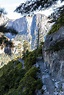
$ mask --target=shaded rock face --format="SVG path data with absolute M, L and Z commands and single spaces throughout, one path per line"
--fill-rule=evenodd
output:
M 64 27 L 62 27 L 56 32 L 51 34 L 46 37 L 46 40 L 43 47 L 43 53 L 44 61 L 47 67 L 49 68 L 51 75 L 55 77 L 56 79 L 61 80 L 64 78 Z

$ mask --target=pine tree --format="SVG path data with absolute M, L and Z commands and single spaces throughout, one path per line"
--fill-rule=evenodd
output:
M 0 16 L 3 14 L 7 14 L 7 13 L 4 8 L 0 8 Z
M 17 7 L 15 11 L 19 13 L 24 14 L 24 13 L 29 14 L 29 13 L 34 11 L 37 10 L 42 10 L 42 8 L 46 8 L 45 9 L 51 6 L 55 3 L 57 3 L 55 2 L 59 0 L 28 0 L 24 3 L 23 3 L 18 7 Z M 61 0 L 61 2 L 64 1 L 64 0 Z

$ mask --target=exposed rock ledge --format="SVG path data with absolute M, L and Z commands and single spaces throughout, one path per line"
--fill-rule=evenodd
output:
M 63 80 L 64 76 L 64 26 L 62 26 L 58 31 L 49 35 L 47 35 L 46 40 L 43 47 L 43 53 L 44 61 L 47 67 L 49 67 L 51 75 L 55 77 L 55 78 L 59 80 Z

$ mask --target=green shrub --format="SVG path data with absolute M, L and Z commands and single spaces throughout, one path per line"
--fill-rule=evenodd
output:
M 36 75 L 38 71 L 38 69 L 36 67 L 32 67 L 31 69 L 27 71 L 23 79 L 21 79 L 20 84 L 21 84 L 20 89 L 23 89 L 22 91 L 23 95 L 27 95 L 28 94 L 28 95 L 35 95 L 35 91 L 36 89 L 41 89 L 42 88 L 42 83 L 41 80 L 37 78 L 37 75 Z M 24 88 L 24 89 L 23 89 Z
M 58 51 L 64 48 L 64 40 L 60 40 L 60 41 L 55 43 L 53 47 L 52 45 L 50 48 L 50 50 L 57 51 Z
M 40 79 L 38 79 L 37 74 L 38 71 L 39 73 L 39 69 L 33 66 L 36 62 L 36 50 L 35 50 L 31 52 L 28 52 L 30 53 L 26 55 L 25 62 L 25 69 L 22 69 L 22 63 L 18 61 L 18 58 L 17 60 L 13 60 L 11 61 L 6 65 L 2 68 L 0 70 L 0 94 L 3 95 L 35 95 L 35 91 L 39 89 L 41 89 L 42 85 L 42 83 Z
M 33 65 L 36 63 L 36 54 L 33 53 L 35 52 L 33 52 L 29 53 L 29 54 L 25 59 L 25 66 L 26 70 L 29 70 L 32 66 Z
M 53 33 L 58 31 L 61 26 L 64 26 L 64 14 L 62 14 L 57 20 L 55 24 L 53 25 L 51 30 L 49 31 L 48 35 L 49 35 Z
M 1 70 L 0 68 L 0 74 L 2 72 L 1 76 L 0 77 L 0 94 L 3 95 L 9 92 L 11 92 L 12 87 L 13 89 L 17 89 L 19 85 L 20 80 L 24 77 L 25 71 L 26 70 L 22 69 L 22 63 L 21 63 L 17 60 L 13 61 L 15 60 L 13 60 L 9 62 L 7 66 L 6 64 Z M 12 94 L 8 94 L 6 95 L 10 95 Z M 13 93 L 13 95 L 14 95 L 14 94 Z

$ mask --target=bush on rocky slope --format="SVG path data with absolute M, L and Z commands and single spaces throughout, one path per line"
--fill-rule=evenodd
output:
M 33 65 L 36 63 L 36 54 L 34 52 L 30 52 L 29 54 L 25 59 L 25 66 L 26 70 L 29 70 L 32 66 Z
M 57 20 L 55 24 L 53 25 L 51 30 L 49 31 L 48 35 L 52 34 L 53 33 L 58 31 L 61 26 L 64 26 L 64 14 L 60 15 L 60 16 Z
M 26 54 L 26 59 L 24 59 L 26 63 L 25 64 L 25 68 L 29 68 L 27 69 L 23 69 L 22 67 L 22 63 L 17 60 L 13 60 L 11 61 L 6 65 L 2 68 L 0 70 L 0 94 L 3 95 L 35 95 L 35 92 L 39 89 L 41 89 L 42 85 L 42 83 L 40 79 L 38 79 L 37 74 L 37 72 L 39 72 L 38 68 L 34 67 L 33 64 L 35 64 L 36 60 L 35 51 L 32 51 L 34 52 L 30 52 L 27 56 Z M 29 61 L 26 61 L 27 60 Z M 27 64 L 28 63 L 30 64 Z

